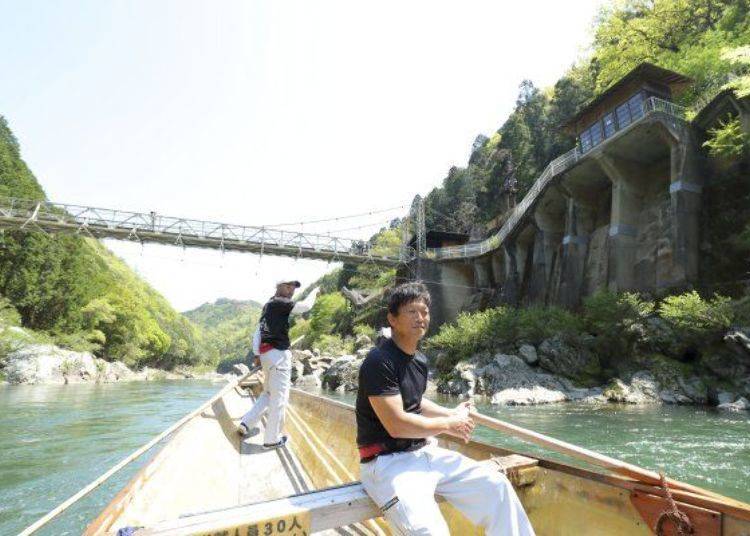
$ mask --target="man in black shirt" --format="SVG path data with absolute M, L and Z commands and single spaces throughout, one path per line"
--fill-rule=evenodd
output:
M 449 534 L 447 526 L 434 499 L 434 493 L 440 494 L 475 524 L 483 526 L 487 535 L 533 535 L 534 531 L 512 486 L 504 475 L 458 453 L 438 447 L 434 435 L 445 433 L 469 441 L 474 425 L 469 413 L 471 402 L 465 402 L 450 410 L 422 397 L 426 388 L 428 371 L 426 358 L 416 348 L 429 327 L 430 296 L 425 287 L 418 283 L 408 283 L 398 287 L 392 292 L 388 309 L 388 320 L 392 330 L 392 338 L 370 352 L 361 366 L 359 373 L 359 388 L 356 405 L 357 439 L 360 455 L 361 481 L 367 492 L 378 506 L 394 531 L 399 534 Z
M 249 412 L 244 415 L 237 431 L 244 436 L 258 423 L 263 415 L 268 412 L 263 444 L 264 448 L 276 448 L 284 445 L 288 437 L 281 435 L 291 382 L 291 365 L 292 355 L 290 350 L 289 329 L 289 314 L 301 314 L 310 310 L 319 290 L 315 288 L 303 302 L 296 302 L 292 300 L 295 290 L 300 287 L 299 281 L 284 279 L 278 282 L 275 295 L 264 306 L 253 339 L 253 354 L 264 370 L 264 389 Z

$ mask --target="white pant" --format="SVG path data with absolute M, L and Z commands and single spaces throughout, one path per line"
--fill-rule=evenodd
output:
M 399 535 L 449 535 L 449 530 L 434 498 L 435 493 L 443 497 L 474 523 L 484 527 L 486 535 L 523 536 L 534 536 L 534 531 L 522 506 L 511 484 L 503 474 L 458 453 L 438 447 L 434 438 L 428 445 L 415 451 L 383 455 L 368 463 L 360 464 L 362 483 L 368 494 L 381 509 L 392 530 Z
M 286 406 L 288 401 L 291 382 L 291 365 L 292 355 L 290 350 L 281 350 L 273 349 L 262 354 L 260 359 L 264 375 L 264 381 L 263 392 L 257 399 L 250 411 L 243 416 L 242 422 L 250 429 L 257 425 L 267 409 L 268 415 L 264 438 L 264 444 L 270 444 L 277 443 L 281 438 L 281 430 L 283 426 Z

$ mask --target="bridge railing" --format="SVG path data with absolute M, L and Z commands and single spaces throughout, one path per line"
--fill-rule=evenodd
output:
M 138 240 L 161 238 L 160 242 L 170 242 L 176 245 L 201 245 L 220 249 L 237 244 L 256 245 L 262 248 L 284 248 L 291 257 L 297 251 L 298 255 L 304 257 L 306 253 L 315 252 L 317 258 L 325 257 L 335 261 L 339 255 L 354 258 L 392 261 L 391 263 L 406 262 L 414 255 L 410 248 L 386 253 L 372 251 L 372 246 L 368 241 L 326 235 L 262 227 L 239 225 L 166 216 L 154 212 L 143 213 L 67 204 L 63 204 L 22 199 L 0 197 L 0 226 L 32 230 L 36 228 L 46 231 L 71 231 L 94 236 Z
M 546 189 L 553 178 L 563 173 L 575 165 L 584 155 L 577 146 L 551 161 L 533 184 L 524 197 L 512 210 L 511 214 L 499 230 L 492 236 L 480 242 L 466 244 L 459 246 L 450 246 L 439 248 L 428 248 L 425 252 L 424 257 L 436 260 L 476 257 L 483 255 L 498 248 L 524 217 L 534 202 Z M 629 127 L 642 121 L 651 114 L 658 112 L 666 114 L 676 119 L 684 119 L 686 112 L 686 108 L 656 97 L 649 97 L 642 103 L 643 109 L 643 116 L 631 123 Z

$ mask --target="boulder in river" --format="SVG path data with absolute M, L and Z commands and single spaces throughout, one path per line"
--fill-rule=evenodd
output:
M 660 390 L 657 382 L 649 372 L 645 371 L 640 371 L 633 374 L 629 384 L 618 378 L 613 380 L 603 389 L 603 395 L 608 401 L 631 404 L 646 404 L 659 403 L 661 399 L 659 395 Z
M 717 406 L 718 409 L 726 410 L 731 411 L 743 411 L 750 410 L 750 401 L 743 397 L 739 397 L 736 401 L 724 403 Z
M 535 365 L 538 363 L 539 359 L 537 351 L 535 347 L 529 344 L 524 344 L 519 347 L 518 352 L 520 357 L 529 365 Z
M 363 358 L 356 357 L 352 355 L 344 355 L 333 360 L 329 368 L 321 375 L 321 383 L 322 387 L 333 390 L 354 391 L 358 389 L 358 376 L 360 365 L 362 364 Z

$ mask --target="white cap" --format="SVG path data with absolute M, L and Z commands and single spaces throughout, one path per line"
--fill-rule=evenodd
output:
M 293 278 L 290 278 L 286 279 L 278 279 L 276 284 L 278 285 L 276 286 L 283 284 L 291 284 L 295 286 L 295 288 L 299 288 L 301 287 L 301 283 L 297 280 Z

